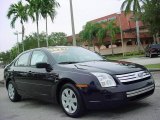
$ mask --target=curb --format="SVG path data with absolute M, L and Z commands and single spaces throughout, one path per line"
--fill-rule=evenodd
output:
M 151 72 L 156 72 L 160 71 L 160 69 L 155 69 L 157 68 L 153 69 L 147 69 Z

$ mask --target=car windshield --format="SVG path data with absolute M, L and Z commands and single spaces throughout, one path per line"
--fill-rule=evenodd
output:
M 49 51 L 51 51 L 53 55 L 53 56 L 57 62 L 57 63 L 62 64 L 69 64 L 82 62 L 95 61 L 103 61 L 104 59 L 99 55 L 86 49 L 79 47 L 56 47 L 54 48 L 50 48 Z
M 160 44 L 154 44 L 150 46 L 153 48 L 160 48 Z

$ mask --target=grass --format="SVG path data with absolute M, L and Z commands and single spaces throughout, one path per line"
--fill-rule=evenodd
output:
M 145 67 L 147 67 L 149 69 L 157 68 L 160 69 L 160 63 L 158 64 L 153 64 L 145 65 Z
M 127 55 L 123 56 L 122 54 L 115 54 L 117 55 L 112 55 L 114 56 L 110 55 L 104 56 L 107 58 L 105 59 L 112 60 L 118 60 L 131 58 L 140 57 L 144 56 L 144 54 L 138 55 Z

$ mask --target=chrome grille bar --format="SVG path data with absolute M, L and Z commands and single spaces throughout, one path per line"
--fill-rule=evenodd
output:
M 146 78 L 151 76 L 149 72 L 145 71 L 138 71 L 140 72 L 128 73 L 129 74 L 116 75 L 117 78 L 122 82 L 129 82 L 138 80 Z
M 150 85 L 150 86 L 136 90 L 132 91 L 126 92 L 128 98 L 131 97 L 139 95 L 145 93 L 154 89 L 154 85 Z

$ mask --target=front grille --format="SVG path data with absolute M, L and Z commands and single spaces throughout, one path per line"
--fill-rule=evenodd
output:
M 128 73 L 129 74 L 116 75 L 116 76 L 120 81 L 120 82 L 124 83 L 128 83 L 139 82 L 140 81 L 149 79 L 151 76 L 149 72 L 145 71 L 138 71 L 140 72 Z
M 150 86 L 142 88 L 137 90 L 126 92 L 127 96 L 127 98 L 128 98 L 140 95 L 150 91 L 154 89 L 154 85 L 150 85 Z

